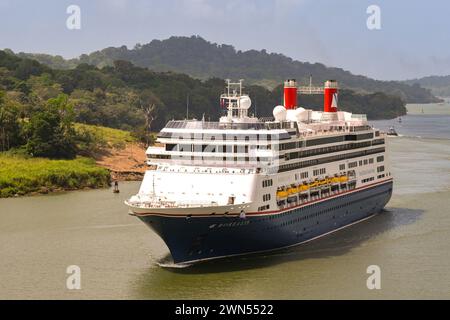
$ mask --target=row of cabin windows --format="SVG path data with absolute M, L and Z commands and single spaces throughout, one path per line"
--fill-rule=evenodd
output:
M 348 164 L 348 168 L 354 168 L 358 166 L 358 163 L 360 167 L 361 166 L 375 163 L 373 158 L 369 158 L 369 159 L 360 160 L 357 162 L 358 161 L 351 162 Z M 341 168 L 340 166 L 340 170 L 342 170 Z M 345 167 L 344 168 L 345 170 Z
M 183 140 L 187 140 L 228 141 L 274 141 L 288 139 L 290 138 L 290 133 L 272 134 L 256 134 L 251 136 L 243 134 L 206 134 L 180 133 L 160 132 L 157 138 L 167 138 Z M 358 141 L 368 139 L 373 139 L 373 133 L 367 133 L 365 134 L 356 134 L 344 135 L 306 140 L 302 142 L 293 142 L 280 144 L 280 149 L 284 150 L 296 148 L 303 146 L 311 146 L 348 141 Z
M 378 148 L 376 149 L 367 150 L 345 154 L 341 154 L 333 156 L 316 159 L 303 161 L 301 162 L 283 165 L 280 166 L 278 172 L 282 172 L 289 171 L 301 168 L 313 166 L 332 162 L 349 159 L 366 156 L 368 155 L 385 152 L 385 148 Z M 350 169 L 350 164 L 349 167 Z
M 248 153 L 249 151 L 249 145 L 212 145 L 176 144 L 171 144 L 169 143 L 164 146 L 166 151 L 194 152 L 229 153 Z M 335 152 L 368 147 L 372 145 L 370 141 L 368 142 L 347 144 L 302 151 L 288 153 L 284 155 L 280 155 L 280 159 L 284 157 L 286 161 L 294 159 L 308 157 Z M 251 145 L 250 149 L 271 149 L 272 145 Z
M 374 159 L 372 158 L 369 159 L 359 160 L 359 166 L 368 165 L 368 164 L 372 164 L 374 163 Z
M 212 133 L 197 133 L 175 132 L 177 133 L 169 132 L 160 132 L 156 138 L 164 138 L 184 140 L 222 141 L 273 141 L 290 139 L 290 133 L 270 134 L 263 134 L 265 133 L 248 135 L 249 134 L 238 134 L 232 133 L 228 134 Z
M 267 210 L 270 208 L 270 205 L 266 205 L 258 207 L 258 211 L 262 211 Z
M 209 152 L 216 153 L 214 152 L 220 153 L 225 152 L 230 153 L 234 152 L 235 153 L 248 153 L 249 149 L 249 145 L 215 145 L 211 144 L 207 145 L 179 144 L 165 144 L 165 150 L 168 151 L 193 152 Z M 269 145 L 265 146 L 255 146 L 252 148 L 259 149 L 269 149 L 272 147 Z
M 371 177 L 361 180 L 362 183 L 366 183 L 372 181 L 374 181 L 375 178 L 374 177 Z
M 311 160 L 300 163 L 303 167 L 311 166 L 316 164 L 323 163 L 333 162 L 338 160 L 345 159 L 345 155 L 336 156 L 320 159 Z M 194 160 L 217 161 L 221 161 L 221 159 L 217 157 L 205 157 L 183 156 L 177 156 L 176 159 L 181 160 Z M 249 162 L 251 158 L 247 157 L 223 157 L 222 160 L 225 161 L 242 161 Z M 158 159 L 174 159 L 176 158 L 169 155 L 149 155 L 149 158 Z M 361 166 L 374 163 L 373 157 L 369 159 L 359 160 L 359 165 Z M 313 171 L 313 175 L 315 176 L 326 173 L 326 168 L 316 169 Z M 270 158 L 264 157 L 258 157 L 256 158 L 252 158 L 252 161 L 263 162 L 268 162 Z M 350 169 L 358 166 L 358 161 L 348 163 L 348 168 Z M 300 174 L 300 178 L 303 179 L 308 178 L 308 172 L 303 172 Z M 288 165 L 284 165 L 279 168 L 283 169 L 293 167 L 299 164 L 292 164 Z M 339 165 L 339 170 L 341 171 L 345 170 L 345 164 Z M 378 172 L 384 171 L 384 166 L 382 166 L 377 168 Z M 351 154 L 347 158 L 355 157 L 355 155 Z M 322 163 L 323 159 L 324 159 L 329 159 Z M 265 186 L 272 186 L 272 181 L 270 184 Z M 296 173 L 296 180 L 298 177 Z M 263 182 L 263 187 L 265 187 Z
M 241 146 L 233 145 L 223 145 L 205 144 L 201 145 L 193 144 L 181 144 L 167 143 L 165 147 L 166 151 L 205 152 L 236 152 L 248 152 L 248 145 Z M 333 152 L 365 147 L 378 144 L 384 144 L 384 139 L 377 140 L 369 141 L 361 143 L 353 143 L 310 150 L 303 151 L 301 155 L 294 153 L 287 154 L 288 157 L 292 159 L 296 158 L 316 155 Z M 296 142 L 283 143 L 278 146 L 280 151 L 300 148 L 323 144 L 324 143 L 309 143 L 316 140 L 307 140 L 306 143 L 300 141 Z M 272 149 L 270 144 L 266 146 L 255 145 L 254 148 L 259 149 Z M 327 143 L 347 141 L 342 139 L 339 141 L 332 141 Z M 324 139 L 315 139 L 319 141 Z M 326 139 L 333 139 L 331 138 L 323 138 Z
M 197 156 L 177 155 L 173 156 L 171 155 L 167 155 L 149 154 L 147 159 L 173 159 L 183 161 L 192 161 L 196 160 L 197 161 L 226 162 L 234 161 L 235 162 L 241 161 L 244 162 L 256 161 L 257 162 L 269 162 L 270 159 L 267 157 L 248 157 L 226 156 L 222 157 L 206 156 Z
M 284 155 L 285 160 L 290 160 L 294 159 L 314 156 L 336 152 L 350 150 L 368 147 L 372 145 L 370 141 L 367 142 L 357 143 L 352 143 L 327 147 L 320 148 L 309 150 L 300 151 L 288 153 Z M 284 156 L 279 156 L 282 157 Z
M 300 176 L 300 179 L 304 179 L 308 178 L 309 174 L 306 170 L 305 172 L 301 172 L 300 174 L 295 174 L 295 179 L 298 180 L 299 180 L 299 178 Z
M 322 175 L 326 173 L 326 169 L 325 168 L 321 168 L 319 169 L 314 169 L 313 171 L 313 175 L 315 176 Z
M 376 153 L 384 152 L 386 150 L 383 148 L 376 149 L 368 150 L 347 154 L 342 154 L 334 156 L 319 159 L 309 160 L 297 163 L 285 165 L 280 166 L 279 172 L 287 171 L 305 167 L 317 165 L 342 160 L 354 158 Z M 220 161 L 222 159 L 219 157 L 212 157 L 190 156 L 178 156 L 172 157 L 169 155 L 149 155 L 149 158 L 158 159 L 167 159 L 190 160 Z M 244 161 L 249 162 L 251 158 L 247 157 L 233 157 L 225 156 L 227 157 L 222 157 L 223 161 Z M 258 162 L 268 162 L 270 158 L 264 157 L 257 157 L 256 159 L 252 158 L 252 161 L 256 160 Z M 357 167 L 358 163 L 356 162 L 351 162 L 347 165 L 349 169 Z M 373 163 L 373 159 L 366 159 L 367 163 Z M 346 165 L 341 165 L 339 170 L 344 170 Z M 307 178 L 307 172 L 302 174 L 306 175 L 301 179 Z M 362 161 L 361 165 L 366 162 Z
M 383 144 L 385 143 L 385 139 L 376 139 L 372 141 L 372 145 L 378 145 Z
M 270 150 L 272 145 L 251 145 L 253 146 L 245 145 L 215 145 L 211 144 L 207 145 L 182 144 L 181 144 L 165 144 L 165 151 L 195 152 L 201 152 L 224 153 L 222 152 L 231 153 L 248 153 L 249 149 Z
M 263 198 L 264 203 L 266 201 L 270 201 L 271 197 L 271 195 L 269 194 L 265 194 L 264 193 Z
M 263 188 L 272 186 L 273 184 L 273 180 L 271 179 L 267 180 L 263 180 L 262 182 L 262 186 Z
M 373 139 L 374 136 L 373 133 L 368 133 L 366 134 L 362 134 L 339 136 L 329 137 L 316 139 L 306 140 L 302 142 L 294 142 L 290 143 L 280 144 L 280 150 L 285 150 L 298 148 L 303 147 L 307 147 L 325 144 L 335 143 L 347 141 L 357 141 L 369 139 Z
M 378 175 L 377 178 L 380 179 L 385 177 L 385 174 L 380 174 L 382 175 Z

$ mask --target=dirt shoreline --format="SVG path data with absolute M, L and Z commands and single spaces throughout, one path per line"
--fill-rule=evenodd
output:
M 147 149 L 141 144 L 136 143 L 126 144 L 125 148 L 119 149 L 111 149 L 106 153 L 96 157 L 96 164 L 109 170 L 111 174 L 111 181 L 141 181 L 147 168 L 145 151 Z
M 97 155 L 93 157 L 97 166 L 107 169 L 109 171 L 111 179 L 108 185 L 96 187 L 88 187 L 84 186 L 67 188 L 68 187 L 56 186 L 42 186 L 36 190 L 29 192 L 17 193 L 7 197 L 1 197 L 3 198 L 44 195 L 49 194 L 81 190 L 91 190 L 110 187 L 114 184 L 115 181 L 142 181 L 145 172 L 148 168 L 146 161 L 146 157 L 145 153 L 146 149 L 144 145 L 136 143 L 129 143 L 124 148 L 118 149 L 111 148 L 101 154 Z

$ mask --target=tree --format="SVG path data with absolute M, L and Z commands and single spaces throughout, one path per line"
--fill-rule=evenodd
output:
M 68 103 L 68 96 L 61 94 L 57 98 L 49 99 L 42 111 L 34 114 L 30 120 L 28 131 L 30 137 L 26 146 L 27 152 L 33 156 L 56 158 L 65 158 L 70 159 L 76 156 L 75 130 L 73 128 L 73 122 L 74 114 L 72 105 Z
M 4 93 L 0 91 L 0 151 L 6 151 L 13 147 L 20 145 L 22 141 L 21 137 L 20 112 L 18 107 L 9 101 L 5 101 Z
M 141 91 L 137 98 L 138 107 L 143 111 L 145 119 L 144 135 L 145 141 L 148 145 L 150 144 L 152 124 L 156 118 L 161 117 L 162 114 L 163 104 L 159 98 L 149 89 Z

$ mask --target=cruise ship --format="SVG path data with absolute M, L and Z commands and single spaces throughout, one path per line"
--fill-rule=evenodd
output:
M 242 80 L 235 82 L 228 81 L 217 107 L 224 110 L 218 122 L 191 119 L 169 121 L 158 135 L 156 144 L 146 150 L 148 167 L 138 193 L 126 201 L 130 214 L 140 219 L 164 240 L 176 264 L 189 264 L 212 259 L 276 250 L 308 242 L 368 218 L 380 212 L 390 200 L 393 188 L 393 179 L 389 170 L 386 141 L 386 134 L 369 125 L 365 116 L 338 110 L 338 83 L 333 80 L 326 81 L 323 86 L 298 86 L 294 78 L 284 81 L 284 104 L 273 107 L 273 118 L 258 118 L 248 114 L 252 99 L 243 92 Z M 323 94 L 324 111 L 314 111 L 297 104 L 299 94 Z

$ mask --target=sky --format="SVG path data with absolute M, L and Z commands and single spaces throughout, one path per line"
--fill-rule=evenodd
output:
M 126 45 L 131 48 L 137 43 L 147 43 L 154 39 L 165 39 L 171 36 L 185 36 L 198 35 L 211 42 L 229 44 L 240 50 L 265 49 L 269 52 L 281 53 L 296 60 L 323 63 L 328 66 L 339 67 L 352 72 L 383 80 L 400 80 L 432 75 L 450 75 L 450 1 L 442 0 L 244 0 L 43 0 L 36 1 L 22 0 L 0 0 L 0 49 L 8 48 L 16 52 L 26 52 L 56 54 L 71 58 L 107 47 Z M 67 29 L 66 22 L 70 15 L 66 12 L 69 5 L 77 5 L 80 9 L 81 28 L 73 30 Z M 366 10 L 371 4 L 380 8 L 379 29 L 369 29 L 366 22 L 373 15 Z

